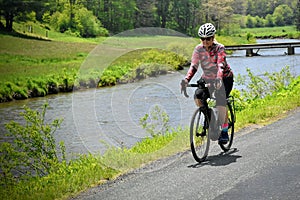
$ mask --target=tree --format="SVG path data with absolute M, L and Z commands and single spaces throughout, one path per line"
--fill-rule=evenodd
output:
M 111 10 L 113 18 L 112 16 L 111 20 L 113 20 L 110 22 L 111 30 L 112 32 L 117 33 L 130 29 L 132 29 L 134 28 L 135 18 L 135 8 L 136 6 L 135 1 L 131 0 L 124 0 L 122 1 L 113 1 L 112 6 L 112 10 Z
M 295 24 L 296 22 L 296 27 L 299 32 L 300 30 L 300 0 L 298 0 L 297 5 L 297 9 L 295 14 L 296 18 L 295 16 L 296 21 Z
M 265 26 L 269 27 L 273 27 L 274 25 L 274 20 L 272 15 L 270 14 L 268 14 L 265 19 L 266 19 L 266 23 Z
M 157 18 L 155 15 L 156 9 L 155 4 L 155 0 L 136 0 L 136 6 L 137 6 L 135 27 L 137 28 L 140 27 L 152 27 L 157 25 Z
M 74 17 L 75 15 L 73 11 L 75 3 L 76 3 L 76 0 L 69 0 L 70 14 L 70 25 L 72 29 L 74 26 Z
M 167 27 L 189 35 L 194 35 L 197 31 L 194 30 L 204 21 L 204 16 L 205 16 L 200 8 L 201 6 L 201 0 L 181 0 L 183 1 L 171 0 L 170 3 L 169 7 L 170 11 L 169 19 L 167 23 Z
M 102 27 L 101 28 L 102 25 L 100 21 L 94 16 L 92 12 L 87 10 L 85 7 L 82 7 L 76 10 L 76 14 L 74 15 L 74 19 L 75 23 L 74 24 L 74 29 L 80 33 L 80 36 L 85 37 L 93 37 L 101 35 L 103 36 L 108 35 L 108 31 Z
M 255 19 L 252 19 L 254 18 L 250 15 L 247 15 L 246 21 L 246 25 L 248 28 L 252 28 L 255 27 L 256 21 L 255 23 Z
M 4 16 L 6 22 L 5 27 L 6 31 L 10 31 L 9 32 L 13 31 L 13 24 L 15 17 L 21 14 L 28 13 L 35 10 L 36 8 L 40 8 L 40 9 L 45 5 L 45 1 L 43 0 L 0 0 L 0 12 L 2 16 Z
M 104 28 L 102 26 L 101 22 L 97 18 L 97 17 L 93 15 L 92 11 L 87 10 L 84 6 L 80 5 L 76 5 L 72 10 L 72 11 L 70 9 L 66 9 L 61 12 L 55 12 L 52 16 L 50 22 L 51 25 L 58 31 L 62 32 L 69 31 L 76 34 L 77 35 L 83 37 L 88 37 L 103 36 L 108 35 L 108 31 Z M 70 12 L 74 13 L 74 16 L 70 17 Z M 73 20 L 73 22 L 70 21 Z
M 134 28 L 135 21 L 136 7 L 136 0 L 100 0 L 77 0 L 78 4 L 80 4 L 87 8 L 88 10 L 92 11 L 94 15 L 98 18 L 106 29 L 113 33 L 117 33 L 121 32 L 125 30 L 132 29 Z
M 273 15 L 275 19 L 275 24 L 279 26 L 287 25 L 291 25 L 293 22 L 293 15 L 292 10 L 288 5 L 284 4 L 277 7 L 276 8 L 273 14 Z
M 255 16 L 256 26 L 257 27 L 264 27 L 264 19 L 260 18 L 259 16 Z
M 245 15 L 246 11 L 247 4 L 246 4 L 247 2 L 243 0 L 234 0 L 232 4 L 233 13 L 236 14 Z
M 233 10 L 231 6 L 233 2 L 233 0 L 222 0 L 222 1 L 206 0 L 208 1 L 204 4 L 203 5 L 204 8 L 207 8 L 206 12 L 210 19 L 216 23 L 216 27 L 218 31 L 220 31 L 223 25 L 227 23 L 230 23 L 231 19 L 232 12 Z
M 163 28 L 167 27 L 166 26 L 168 16 L 169 18 L 169 13 L 170 9 L 169 11 L 170 0 L 161 0 L 156 2 L 157 12 L 160 22 L 160 26 Z

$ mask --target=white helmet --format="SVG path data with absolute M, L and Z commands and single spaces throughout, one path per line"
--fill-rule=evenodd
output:
M 214 35 L 216 31 L 216 30 L 213 24 L 210 23 L 206 23 L 201 26 L 200 27 L 198 31 L 198 35 L 201 37 L 205 38 L 209 37 L 214 36 Z

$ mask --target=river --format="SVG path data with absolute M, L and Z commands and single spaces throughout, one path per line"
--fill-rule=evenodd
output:
M 138 82 L 110 87 L 95 89 L 91 89 L 56 95 L 52 95 L 42 98 L 36 98 L 5 103 L 0 104 L 0 117 L 1 121 L 0 126 L 2 140 L 3 140 L 5 131 L 4 124 L 12 120 L 21 121 L 19 114 L 25 105 L 33 109 L 41 108 L 44 103 L 48 102 L 49 108 L 46 114 L 46 118 L 49 122 L 56 118 L 63 118 L 64 120 L 60 128 L 55 134 L 57 141 L 63 140 L 65 142 L 68 154 L 71 156 L 81 153 L 103 153 L 110 146 L 124 147 L 129 147 L 144 138 L 150 136 L 139 126 L 139 119 L 149 112 L 154 106 L 158 106 L 169 115 L 170 126 L 175 128 L 179 126 L 186 127 L 195 108 L 193 100 L 193 89 L 188 89 L 190 98 L 183 97 L 180 93 L 179 83 L 188 69 L 170 74 L 144 80 Z M 271 49 L 258 51 L 261 56 L 251 57 L 245 57 L 245 51 L 237 51 L 228 57 L 228 61 L 234 71 L 235 75 L 240 74 L 245 76 L 247 67 L 256 75 L 260 75 L 266 72 L 272 72 L 279 71 L 284 67 L 288 65 L 294 75 L 300 75 L 300 48 L 295 48 L 295 55 L 286 56 L 285 53 L 286 49 Z M 258 43 L 267 42 L 286 42 L 291 40 L 259 40 Z M 201 75 L 198 72 L 192 81 L 196 80 Z M 236 84 L 235 88 L 240 88 Z

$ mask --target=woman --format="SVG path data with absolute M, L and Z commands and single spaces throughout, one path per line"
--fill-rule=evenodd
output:
M 228 98 L 233 86 L 233 73 L 229 65 L 226 60 L 225 47 L 217 42 L 215 39 L 216 28 L 210 23 L 204 23 L 199 29 L 198 34 L 202 42 L 196 46 L 192 55 L 191 64 L 181 87 L 186 87 L 189 82 L 193 77 L 197 71 L 199 66 L 200 65 L 203 72 L 201 76 L 201 80 L 203 80 L 207 83 L 215 83 L 215 88 L 221 92 L 216 92 L 216 100 L 217 108 L 219 112 L 219 118 L 222 124 L 222 131 L 219 140 L 220 143 L 225 144 L 228 142 L 228 124 L 226 104 L 226 98 Z M 209 97 L 211 92 L 209 93 L 202 89 L 198 88 L 196 89 L 194 97 L 196 105 L 200 107 L 204 104 Z

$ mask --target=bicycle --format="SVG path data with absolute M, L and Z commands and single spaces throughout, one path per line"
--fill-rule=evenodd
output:
M 218 119 L 218 112 L 215 103 L 215 98 L 212 93 L 211 98 L 208 98 L 204 106 L 197 108 L 194 113 L 191 120 L 190 127 L 190 143 L 192 154 L 195 160 L 200 163 L 206 160 L 209 151 L 210 140 L 215 141 L 219 139 L 221 132 L 221 125 Z M 225 100 L 227 101 L 228 121 L 228 130 L 229 140 L 226 144 L 218 143 L 223 151 L 225 152 L 229 151 L 233 142 L 234 132 L 234 125 L 236 118 L 235 119 L 234 96 L 230 96 Z M 187 87 L 199 87 L 202 89 L 208 89 L 210 86 L 210 84 L 205 84 L 204 82 L 198 81 L 197 84 L 188 84 Z M 185 89 L 184 94 L 187 98 L 188 96 Z

